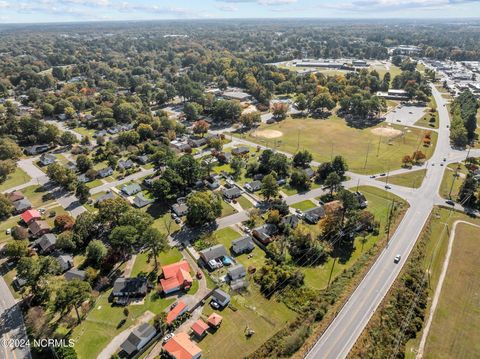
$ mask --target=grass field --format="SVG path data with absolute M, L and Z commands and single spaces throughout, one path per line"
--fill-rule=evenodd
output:
M 241 206 L 244 210 L 246 210 L 252 208 L 253 206 L 252 202 L 251 202 L 243 195 L 238 198 L 237 197 L 237 201 Z
M 342 273 L 344 269 L 351 267 L 362 254 L 369 249 L 384 235 L 389 211 L 394 197 L 396 203 L 401 207 L 402 213 L 407 207 L 407 203 L 400 198 L 384 190 L 368 186 L 361 186 L 357 189 L 364 194 L 368 201 L 368 206 L 367 210 L 373 213 L 377 221 L 380 222 L 379 236 L 369 235 L 365 238 L 365 242 L 362 244 L 362 237 L 356 237 L 354 244 L 354 249 L 350 257 L 346 259 L 339 258 L 334 262 L 334 258 L 330 257 L 323 265 L 305 268 L 302 270 L 305 275 L 305 284 L 316 289 L 322 289 L 327 286 L 330 273 L 333 266 L 332 279 Z M 318 226 L 307 226 L 316 234 Z
M 294 319 L 295 313 L 287 308 L 284 304 L 278 302 L 273 299 L 269 300 L 262 295 L 256 285 L 250 284 L 248 292 L 231 296 L 231 303 L 238 311 L 227 308 L 218 313 L 224 318 L 221 327 L 213 334 L 209 334 L 198 344 L 203 352 L 202 357 L 213 359 L 234 358 L 241 358 L 247 356 L 255 350 L 276 332 L 282 328 L 288 322 Z M 202 315 L 208 317 L 213 311 L 209 305 L 204 307 Z M 255 334 L 249 338 L 244 334 L 247 327 L 255 331 Z
M 224 245 L 228 252 L 231 245 L 232 240 L 239 238 L 242 236 L 240 233 L 229 227 L 226 227 L 221 229 L 214 232 L 215 236 L 220 244 Z
M 458 196 L 461 186 L 468 171 L 463 164 L 453 163 L 448 165 L 444 173 L 439 193 L 444 198 L 448 198 L 451 190 L 451 198 L 455 200 Z M 460 166 L 458 170 L 458 174 L 456 177 L 456 171 L 458 166 Z
M 221 202 L 222 206 L 221 218 L 231 215 L 237 212 L 231 205 L 222 200 Z
M 299 202 L 292 205 L 290 207 L 301 210 L 301 211 L 305 211 L 310 209 L 316 207 L 314 203 L 312 201 L 308 200 L 304 200 L 304 201 Z
M 428 107 L 435 110 L 434 112 L 430 112 L 428 108 L 424 116 L 419 120 L 415 123 L 415 125 L 424 127 L 438 129 L 439 127 L 439 117 L 437 109 L 437 105 L 435 100 L 433 96 L 430 96 L 430 101 Z M 435 122 L 431 123 L 429 121 L 433 114 L 434 119 L 435 117 Z
M 15 187 L 23 184 L 26 183 L 32 179 L 21 169 L 17 167 L 15 171 L 12 174 L 8 175 L 6 180 L 0 184 L 0 192 L 7 190 L 13 187 Z
M 475 224 L 480 225 L 480 219 L 473 219 L 462 213 L 444 208 L 435 207 L 433 211 L 430 220 L 427 225 L 424 235 L 427 239 L 426 255 L 424 264 L 425 270 L 429 269 L 430 288 L 428 305 L 426 314 L 427 316 L 431 303 L 431 298 L 436 287 L 442 268 L 448 245 L 449 231 L 456 220 L 464 220 Z M 456 277 L 452 277 L 449 266 L 446 279 L 443 286 L 444 293 L 451 292 L 450 295 L 455 297 L 454 306 L 461 305 L 464 301 L 463 296 L 459 296 L 458 293 L 471 293 L 469 289 L 465 286 L 462 290 L 458 290 L 458 285 L 463 285 L 463 275 L 456 272 Z M 474 358 L 478 357 L 478 350 L 476 356 L 464 356 L 459 351 L 458 355 L 442 356 L 436 350 L 433 356 L 429 354 L 431 337 L 434 329 L 436 317 L 434 319 L 431 329 L 426 348 L 429 350 L 424 353 L 424 358 Z M 421 336 L 420 332 L 415 339 L 409 341 L 406 346 L 405 357 L 408 359 L 414 359 L 417 350 Z M 471 264 L 471 261 L 478 257 L 478 242 L 476 248 L 470 248 L 470 252 L 460 259 L 465 261 Z M 457 237 L 455 241 L 452 256 L 450 260 L 450 267 L 459 260 L 454 261 L 455 252 L 457 246 L 461 241 L 456 242 L 461 237 Z M 469 247 L 477 239 L 480 233 L 477 230 L 470 239 L 466 237 Z M 451 325 L 446 323 L 444 328 L 450 331 L 441 334 L 441 339 L 447 334 L 451 334 Z M 452 316 L 450 320 L 455 321 L 454 311 L 457 313 L 455 307 L 446 312 Z M 471 278 L 469 275 L 470 271 L 466 267 L 465 278 L 466 283 Z M 437 307 L 437 313 L 445 313 L 441 308 L 442 302 L 442 298 Z M 457 225 L 457 235 L 461 235 L 462 224 Z M 478 295 L 477 296 L 477 311 L 475 315 L 470 315 L 470 318 L 474 317 L 478 319 Z M 457 279 L 458 283 L 447 282 L 449 277 Z M 457 330 L 462 330 L 462 327 L 468 327 L 465 320 Z M 476 268 L 476 273 L 478 273 L 478 260 L 472 269 Z M 460 253 L 467 248 L 462 243 Z M 470 284 L 477 287 L 476 292 L 478 293 L 478 280 L 477 283 Z M 479 333 L 477 329 L 470 333 Z M 479 322 L 476 319 L 476 324 L 478 329 Z M 445 349 L 445 354 L 448 354 L 448 349 Z M 458 278 L 462 278 L 459 282 Z
M 479 309 L 480 305 L 480 282 L 477 277 L 480 272 L 480 249 L 478 245 L 478 238 L 480 238 L 480 228 L 460 223 L 457 227 L 449 266 L 437 308 L 435 313 L 425 349 L 425 358 L 437 359 L 446 358 L 480 358 L 480 342 L 478 338 L 480 323 Z
M 426 169 L 419 170 L 413 171 L 388 177 L 388 183 L 402 186 L 412 188 L 418 188 L 421 186 L 426 174 Z M 376 179 L 383 182 L 387 181 L 386 177 Z
M 153 258 L 150 258 L 150 252 L 143 252 L 138 254 L 137 254 L 135 262 L 131 273 L 131 277 L 135 277 L 142 273 L 147 274 L 153 271 L 154 267 L 154 263 Z M 165 265 L 171 264 L 179 261 L 182 259 L 182 255 L 177 248 L 172 248 L 166 252 L 162 252 L 157 258 L 158 263 L 159 267 Z
M 369 174 L 383 172 L 389 169 L 400 168 L 402 157 L 406 154 L 412 154 L 419 144 L 425 131 L 417 128 L 408 128 L 404 135 L 390 139 L 372 134 L 372 128 L 358 129 L 348 127 L 343 119 L 333 116 L 326 120 L 304 119 L 288 119 L 274 125 L 261 125 L 259 130 L 274 130 L 282 132 L 282 137 L 270 139 L 252 136 L 252 132 L 244 136 L 248 140 L 294 154 L 299 149 L 305 149 L 312 152 L 314 159 L 321 162 L 331 160 L 332 154 L 345 156 L 350 169 L 355 172 Z M 429 158 L 432 154 L 436 143 L 436 133 L 432 133 L 432 147 L 422 149 Z M 404 127 L 391 126 L 402 131 Z M 365 165 L 367 155 L 367 161 Z

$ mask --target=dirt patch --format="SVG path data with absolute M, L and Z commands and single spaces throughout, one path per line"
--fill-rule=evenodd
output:
M 283 136 L 283 134 L 281 131 L 273 130 L 257 130 L 251 135 L 254 137 L 261 137 L 270 139 L 273 138 L 277 138 Z
M 402 135 L 402 131 L 400 131 L 400 130 L 388 127 L 379 127 L 371 130 L 371 132 L 375 135 L 385 137 L 396 137 L 400 135 Z

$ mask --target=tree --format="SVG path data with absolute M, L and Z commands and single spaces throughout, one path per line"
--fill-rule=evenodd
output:
M 477 182 L 472 174 L 469 172 L 466 177 L 461 187 L 459 192 L 458 199 L 464 206 L 469 207 L 474 207 L 477 200 L 475 194 L 477 187 Z
M 195 102 L 189 102 L 184 105 L 184 107 L 183 111 L 187 120 L 190 121 L 197 121 L 200 115 L 203 111 L 203 107 L 199 104 Z
M 54 221 L 54 225 L 57 230 L 61 232 L 65 231 L 69 230 L 68 231 L 72 230 L 75 223 L 75 221 L 73 217 L 67 214 L 61 214 L 56 216 Z
M 251 128 L 254 124 L 261 122 L 261 117 L 260 112 L 256 111 L 252 111 L 252 112 L 243 113 L 240 117 L 240 121 L 243 126 L 247 128 Z
M 310 152 L 306 150 L 304 150 L 296 153 L 293 158 L 293 164 L 295 167 L 304 168 L 308 167 L 313 158 Z
M 93 163 L 92 161 L 87 155 L 83 154 L 79 154 L 77 157 L 76 161 L 76 165 L 78 169 L 81 173 L 84 173 L 93 168 Z
M 79 183 L 76 188 L 75 194 L 78 198 L 81 204 L 82 203 L 86 203 L 88 200 L 90 194 L 88 186 L 84 183 Z
M 412 163 L 413 162 L 411 157 L 408 155 L 404 155 L 402 159 L 402 163 L 404 167 L 410 167 Z
M 138 243 L 139 235 L 135 227 L 128 225 L 124 226 L 118 226 L 114 228 L 111 232 L 109 236 L 109 240 L 112 247 L 119 250 L 123 255 L 127 255 L 133 251 L 133 247 Z
M 61 233 L 57 236 L 57 240 L 55 244 L 55 247 L 66 252 L 72 252 L 76 249 L 76 245 L 73 239 L 73 232 L 71 231 L 66 231 Z
M 12 160 L 0 160 L 0 183 L 4 182 L 10 174 L 14 172 L 16 168 L 16 163 Z
M 61 135 L 59 139 L 61 144 L 65 146 L 68 146 L 73 145 L 73 144 L 78 142 L 77 138 L 72 132 L 68 131 L 64 131 Z
M 421 151 L 418 150 L 414 152 L 412 156 L 412 162 L 418 163 L 426 158 L 426 155 Z
M 290 186 L 297 189 L 301 189 L 306 190 L 310 188 L 311 183 L 305 171 L 296 169 L 292 173 L 290 179 Z
M 94 266 L 98 266 L 106 256 L 108 251 L 106 247 L 101 240 L 92 240 L 87 246 L 86 250 L 86 254 L 87 260 L 90 263 Z
M 295 106 L 297 109 L 298 110 L 302 112 L 306 110 L 308 107 L 308 103 L 307 98 L 304 93 L 299 93 L 295 98 Z
M 206 134 L 207 133 L 210 126 L 209 123 L 204 120 L 197 120 L 193 125 L 193 132 L 196 134 L 201 134 L 202 136 Z
M 276 178 L 271 174 L 267 174 L 263 179 L 262 182 L 261 190 L 261 194 L 265 197 L 267 201 L 274 197 L 278 196 L 278 186 Z
M 194 227 L 198 227 L 208 223 L 213 222 L 216 218 L 220 216 L 222 209 L 221 199 L 216 195 L 211 193 L 205 192 L 195 192 L 188 196 L 186 204 L 188 208 L 187 218 L 187 222 L 190 226 Z
M 73 171 L 66 167 L 65 167 L 59 163 L 53 163 L 48 166 L 46 171 L 48 176 L 52 181 L 65 188 L 69 190 L 73 190 L 75 188 L 77 179 L 76 175 Z
M 302 227 L 297 227 L 288 238 L 289 245 L 288 248 L 290 254 L 294 262 L 299 265 L 306 266 L 312 266 L 324 262 L 328 256 L 326 250 L 319 240 L 315 238 Z M 304 254 L 308 253 L 308 255 Z
M 76 220 L 73 230 L 73 240 L 78 248 L 84 248 L 88 243 L 90 239 L 96 235 L 96 231 L 99 221 L 98 216 L 95 214 L 87 211 L 79 215 Z
M 83 303 L 91 298 L 91 287 L 89 283 L 76 279 L 62 283 L 56 293 L 55 302 L 54 304 L 56 309 L 63 313 L 74 308 L 77 316 L 78 323 L 80 323 L 81 319 L 78 311 L 78 307 Z
M 28 249 L 29 241 L 27 240 L 13 240 L 6 243 L 5 248 L 5 253 L 8 257 L 16 259 L 20 259 L 21 257 L 25 257 L 28 253 Z
M 0 193 L 0 219 L 4 220 L 5 219 L 9 218 L 13 212 L 14 208 L 12 204 L 8 198 L 4 195 Z
M 17 275 L 26 281 L 27 286 L 32 287 L 32 293 L 35 295 L 45 283 L 50 275 L 57 275 L 60 271 L 60 267 L 58 261 L 54 258 L 50 256 L 44 257 L 22 257 L 17 264 Z
M 0 160 L 12 160 L 14 161 L 19 159 L 22 155 L 22 151 L 15 141 L 7 137 L 4 137 L 0 138 Z
M 131 130 L 133 131 L 126 131 L 119 134 L 117 139 L 118 143 L 119 143 L 125 146 L 134 145 L 138 144 L 140 140 L 140 136 L 138 132 Z
M 271 109 L 273 114 L 274 118 L 278 120 L 282 120 L 286 118 L 289 108 L 288 104 L 280 102 L 277 102 L 273 104 Z
M 139 135 L 141 140 L 144 141 L 148 139 L 151 139 L 155 137 L 155 133 L 151 125 L 149 124 L 142 123 L 137 127 L 137 131 Z
M 341 184 L 341 179 L 339 175 L 336 173 L 334 172 L 329 174 L 324 183 L 326 187 L 330 188 L 330 194 L 332 194 L 338 190 Z
M 238 179 L 241 174 L 242 170 L 242 169 L 245 165 L 245 163 L 243 159 L 240 157 L 236 156 L 232 158 L 230 165 L 233 171 L 233 175 L 234 179 Z
M 98 219 L 100 223 L 109 224 L 112 228 L 117 224 L 119 219 L 122 214 L 126 212 L 130 209 L 130 205 L 125 199 L 118 197 L 112 199 L 108 199 L 99 203 L 98 208 L 99 210 L 98 215 Z
M 321 93 L 313 98 L 310 102 L 309 107 L 310 112 L 322 116 L 325 114 L 325 109 L 329 111 L 333 109 L 336 105 L 335 101 L 334 101 L 328 93 Z
M 332 162 L 332 167 L 335 172 L 340 178 L 340 179 L 344 179 L 346 171 L 348 170 L 348 167 L 345 159 L 341 156 L 335 156 Z
M 168 247 L 167 235 L 161 233 L 157 228 L 149 227 L 143 234 L 142 239 L 142 243 L 150 252 L 154 260 L 154 271 L 157 271 L 158 267 L 158 262 L 157 258 L 160 253 L 161 252 L 165 251 Z

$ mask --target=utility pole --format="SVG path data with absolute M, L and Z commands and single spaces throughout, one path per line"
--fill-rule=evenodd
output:
M 460 167 L 460 166 L 459 164 L 456 168 L 455 173 L 453 177 L 452 183 L 449 191 L 448 197 L 451 201 L 451 195 L 456 179 L 458 175 L 458 171 Z
M 391 220 L 395 203 L 395 199 L 393 197 L 392 199 L 392 204 L 389 213 L 387 227 L 387 246 L 388 246 L 390 239 L 390 232 Z
M 370 144 L 370 140 L 367 147 L 367 148 L 365 160 L 364 166 L 363 170 L 364 169 L 365 171 L 367 163 L 368 159 L 369 150 Z
M 379 138 L 379 140 L 377 148 L 377 152 L 376 157 L 380 156 L 379 155 L 379 152 L 382 138 L 382 134 Z
M 331 270 L 329 276 L 327 287 L 328 290 L 330 284 L 333 272 L 334 267 L 337 259 L 337 257 L 334 257 L 334 259 Z

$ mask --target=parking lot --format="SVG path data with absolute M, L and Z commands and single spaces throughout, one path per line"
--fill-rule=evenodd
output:
M 397 124 L 403 124 L 401 125 L 411 126 L 413 125 L 424 116 L 426 107 L 418 106 L 400 105 L 391 111 L 386 115 L 386 122 Z

